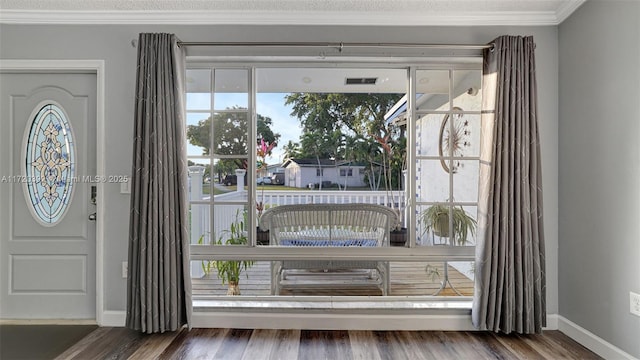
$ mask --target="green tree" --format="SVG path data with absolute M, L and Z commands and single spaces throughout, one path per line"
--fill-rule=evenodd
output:
M 213 141 L 216 153 L 223 155 L 245 155 L 249 152 L 247 148 L 248 128 L 247 113 L 245 108 L 237 107 L 227 108 L 228 112 L 218 113 L 213 116 L 213 131 L 214 137 Z M 192 145 L 202 147 L 204 155 L 210 155 L 210 139 L 212 118 L 210 117 L 200 121 L 195 125 L 189 125 L 187 128 L 187 138 Z M 278 133 L 274 133 L 272 129 L 273 123 L 272 119 L 258 114 L 257 117 L 257 138 L 269 143 L 277 143 L 281 135 Z
M 213 143 L 216 154 L 225 155 L 246 155 L 250 151 L 247 147 L 248 137 L 248 114 L 245 108 L 235 106 L 224 112 L 215 114 L 214 116 L 200 121 L 195 125 L 189 125 L 187 128 L 187 138 L 192 145 L 203 147 L 203 155 L 209 155 L 211 150 L 211 126 L 213 118 Z M 272 119 L 258 114 L 257 117 L 257 138 L 259 143 L 260 138 L 269 143 L 277 143 L 281 135 L 278 133 L 274 133 L 272 129 L 273 123 Z M 246 160 L 238 159 L 220 159 L 214 167 L 220 178 L 225 174 L 230 174 L 237 168 L 247 168 Z
M 302 157 L 313 158 L 334 158 L 342 160 L 361 161 L 369 164 L 365 172 L 365 179 L 372 189 L 378 189 L 381 182 L 381 174 L 386 171 L 388 177 L 394 180 L 385 182 L 385 187 L 398 188 L 401 183 L 402 171 L 406 150 L 406 142 L 401 128 L 386 125 L 385 116 L 403 95 L 401 94 L 347 93 L 293 93 L 285 96 L 286 105 L 292 105 L 291 115 L 299 119 L 302 127 L 301 146 L 300 153 Z M 376 136 L 386 138 L 393 151 L 389 153 L 375 140 Z
M 316 158 L 321 159 L 338 158 L 340 149 L 343 143 L 343 136 L 341 130 L 326 131 L 323 129 L 312 129 L 314 130 L 304 132 L 301 136 L 301 144 L 300 157 L 305 158 Z
M 300 144 L 291 140 L 289 140 L 289 142 L 283 147 L 284 155 L 285 159 L 298 158 L 300 158 L 301 151 Z
M 403 175 L 402 172 L 406 167 L 406 138 L 403 134 L 403 129 L 396 127 L 388 126 L 386 130 L 381 132 L 386 136 L 380 136 L 372 133 L 371 137 L 375 139 L 377 149 L 380 155 L 382 169 L 381 170 L 385 183 L 385 188 L 388 190 L 401 188 Z
M 365 181 L 369 186 L 371 190 L 378 190 L 380 186 L 382 178 L 381 176 L 382 168 L 382 149 L 379 143 L 371 136 L 366 136 L 356 135 L 356 136 L 349 138 L 346 147 L 348 151 L 347 159 L 352 161 L 366 163 L 365 174 Z
M 301 122 L 303 132 L 319 128 L 329 131 L 350 129 L 354 134 L 365 136 L 372 133 L 378 133 L 385 129 L 385 120 L 384 116 L 402 96 L 401 94 L 353 93 L 293 93 L 285 96 L 285 105 L 292 105 L 292 116 L 296 116 Z

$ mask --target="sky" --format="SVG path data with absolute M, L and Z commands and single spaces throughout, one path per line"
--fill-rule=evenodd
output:
M 268 164 L 281 163 L 284 157 L 284 146 L 290 141 L 299 142 L 302 130 L 298 119 L 289 115 L 292 110 L 292 105 L 285 105 L 285 98 L 286 93 L 257 93 L 257 113 L 263 116 L 271 118 L 273 122 L 272 132 L 282 134 L 277 147 L 273 149 L 271 157 L 267 159 Z
M 273 123 L 271 128 L 273 132 L 281 134 L 278 144 L 272 151 L 272 156 L 267 158 L 268 164 L 276 164 L 282 162 L 284 155 L 283 147 L 290 141 L 298 142 L 301 134 L 301 128 L 298 120 L 290 115 L 292 108 L 291 106 L 285 106 L 285 98 L 286 93 L 258 93 L 256 97 L 257 113 L 263 116 L 271 118 Z M 247 94 L 225 93 L 216 93 L 214 100 L 217 108 L 227 108 L 235 106 L 247 107 L 248 102 L 247 98 Z M 207 93 L 187 93 L 187 110 L 209 110 L 211 105 L 210 95 Z M 206 119 L 209 115 L 209 111 L 201 113 L 187 113 L 187 125 L 195 125 L 199 120 Z M 203 149 L 188 143 L 187 148 L 188 155 L 201 155 Z M 204 162 L 200 160 L 199 163 Z

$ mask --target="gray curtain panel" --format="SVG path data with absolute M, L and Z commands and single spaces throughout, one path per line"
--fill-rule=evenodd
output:
M 476 279 L 472 319 L 475 326 L 480 329 L 508 333 L 540 333 L 546 324 L 546 302 L 545 257 L 539 132 L 537 121 L 537 89 L 534 50 L 535 45 L 532 37 L 502 36 L 493 41 L 493 49 L 487 49 L 484 54 L 483 85 L 482 133 L 478 233 L 478 243 L 476 249 Z
M 191 288 L 188 255 L 189 246 L 187 210 L 188 206 L 187 173 L 183 103 L 183 90 L 185 66 L 184 54 L 178 46 L 175 34 L 140 34 L 138 45 L 138 59 L 135 107 L 132 182 L 128 267 L 129 265 L 126 327 L 146 333 L 154 333 L 176 330 L 189 323 L 191 308 Z

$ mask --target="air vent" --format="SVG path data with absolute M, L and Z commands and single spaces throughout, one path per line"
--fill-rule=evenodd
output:
M 346 78 L 346 80 L 345 84 L 348 85 L 375 85 L 377 81 L 377 78 Z

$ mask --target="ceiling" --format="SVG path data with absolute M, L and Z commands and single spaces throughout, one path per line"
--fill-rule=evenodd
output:
M 324 93 L 390 93 L 403 94 L 408 91 L 408 74 L 406 68 L 330 68 L 290 67 L 274 68 L 269 67 L 256 69 L 256 92 L 261 93 L 284 93 L 301 92 Z M 416 92 L 423 94 L 449 94 L 449 70 L 417 70 L 416 75 Z M 215 73 L 215 92 L 220 93 L 243 93 L 248 92 L 248 74 L 247 70 L 229 69 L 217 69 Z M 209 93 L 211 86 L 211 72 L 207 69 L 189 69 L 186 76 L 187 92 L 192 93 Z M 465 91 L 470 87 L 479 87 L 481 82 L 480 70 L 453 70 L 453 87 L 464 86 L 461 90 Z M 347 78 L 356 79 L 370 78 L 376 80 L 371 84 L 347 84 Z
M 249 24 L 320 25 L 439 25 L 470 26 L 493 25 L 558 25 L 587 0 L 54 0 L 0 0 L 0 23 L 65 24 Z

